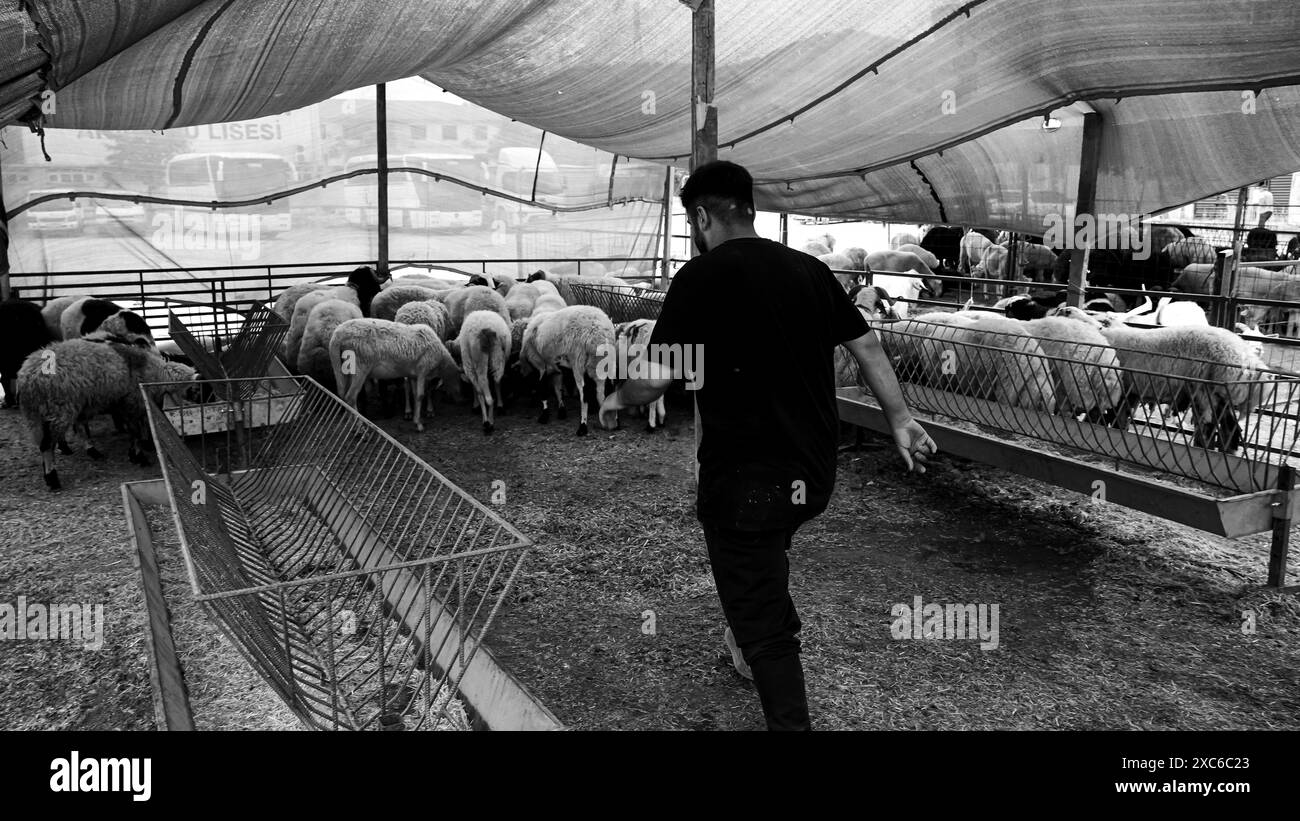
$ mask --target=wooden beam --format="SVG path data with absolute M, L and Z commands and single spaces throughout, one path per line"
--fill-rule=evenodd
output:
M 1248 196 L 1248 188 L 1244 186 L 1238 190 L 1232 239 L 1232 256 L 1223 267 L 1218 284 L 1218 295 L 1223 298 L 1215 304 L 1212 320 L 1215 326 L 1231 330 L 1235 328 L 1237 312 L 1233 297 L 1244 240 L 1245 213 Z
M 11 295 L 10 274 L 10 269 L 8 253 L 10 238 L 6 216 L 6 209 L 4 195 L 3 169 L 0 165 L 0 300 L 8 299 Z
M 388 275 L 389 267 L 388 166 L 388 147 L 386 129 L 386 85 L 381 83 L 376 86 L 376 136 L 378 173 L 377 200 L 377 232 L 378 250 L 377 273 L 381 279 Z
M 670 164 L 665 170 L 665 177 L 663 203 L 662 244 L 661 281 L 661 287 L 666 290 L 669 284 L 672 241 L 672 227 L 671 222 L 673 207 L 672 196 L 673 168 Z
M 693 0 L 692 83 L 692 149 L 691 170 L 717 159 L 718 125 L 716 108 L 713 103 L 715 76 L 715 25 L 714 0 Z M 702 425 L 697 401 L 693 394 L 694 416 L 694 474 L 697 487 L 700 469 L 698 458 Z M 692 241 L 691 253 L 694 257 L 699 252 Z
M 1096 191 L 1099 166 L 1102 129 L 1101 117 L 1096 111 L 1083 114 L 1083 131 L 1080 153 L 1080 167 L 1076 198 L 1075 216 L 1096 213 Z M 1072 248 L 1070 258 L 1069 283 L 1065 304 L 1080 308 L 1084 305 L 1087 285 L 1086 266 L 1092 243 L 1090 242 L 1083 248 Z M 1073 233 L 1073 225 L 1068 225 L 1067 230 Z
M 151 532 L 142 504 L 169 505 L 171 500 L 162 479 L 127 483 L 120 486 L 133 550 L 133 561 L 146 605 L 147 627 L 144 636 L 148 656 L 156 725 L 158 730 L 187 731 L 195 729 L 188 693 L 175 645 Z

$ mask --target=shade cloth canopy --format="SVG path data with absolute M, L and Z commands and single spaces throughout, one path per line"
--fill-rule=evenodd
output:
M 830 0 L 813 5 L 761 0 L 717 0 L 717 104 L 722 157 L 746 164 L 759 180 L 759 207 L 803 213 L 1037 229 L 1075 195 L 1081 138 L 1080 112 L 1064 107 L 1085 100 L 1104 123 L 1096 210 L 1139 214 L 1157 211 L 1300 167 L 1300 49 L 1294 48 L 1300 5 L 1291 0 L 950 0 Z M 0 125 L 23 115 L 46 84 L 59 92 L 49 126 L 83 129 L 162 129 L 267 116 L 312 104 L 351 88 L 417 75 L 495 112 L 614 154 L 685 165 L 690 149 L 691 12 L 678 0 L 313 0 L 176 0 L 172 2 L 32 0 L 0 20 Z M 1038 125 L 1053 110 L 1063 126 L 1050 134 Z

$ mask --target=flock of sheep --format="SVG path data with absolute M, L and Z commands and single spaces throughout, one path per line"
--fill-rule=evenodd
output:
M 1243 435 L 1239 420 L 1264 402 L 1269 377 L 1257 343 L 1247 342 L 1231 331 L 1207 326 L 1136 328 L 1126 325 L 1117 315 L 1062 306 L 1037 319 L 1023 320 L 969 307 L 957 312 L 928 312 L 905 320 L 884 323 L 879 314 L 870 315 L 900 380 L 1006 405 L 1126 429 L 1136 408 L 1165 406 L 1175 415 L 1192 409 L 1193 444 L 1230 453 L 1242 447 Z M 864 385 L 852 358 L 841 349 L 836 352 L 838 386 Z
M 523 283 L 506 276 L 474 277 L 463 287 L 434 277 L 411 275 L 377 285 L 328 287 L 312 284 L 290 287 L 276 299 L 273 310 L 290 324 L 282 355 L 293 371 L 312 377 L 356 408 L 362 389 L 378 397 L 381 380 L 403 380 L 406 417 L 422 432 L 426 396 L 431 386 L 455 400 L 462 381 L 469 385 L 486 435 L 494 431 L 497 411 L 519 395 L 530 395 L 526 381 L 548 378 L 558 418 L 565 418 L 563 368 L 573 373 L 580 413 L 577 435 L 588 434 L 588 409 L 584 382 L 593 381 L 598 405 L 604 398 L 606 386 L 598 362 L 647 339 L 654 323 L 644 321 L 616 326 L 600 308 L 568 304 L 564 294 L 572 283 L 627 288 L 625 280 L 601 275 L 557 275 L 539 271 Z M 540 422 L 550 421 L 551 399 L 542 395 Z M 651 430 L 662 422 L 662 404 L 657 404 L 650 418 Z
M 15 297 L 0 303 L 0 374 L 3 378 L 7 406 L 18 404 L 34 442 L 39 446 L 45 483 L 53 491 L 62 485 L 55 464 L 55 447 L 65 454 L 73 452 L 65 437 L 77 427 L 85 438 L 85 454 L 94 459 L 103 458 L 90 437 L 89 419 L 107 412 L 128 436 L 128 457 L 134 464 L 149 464 L 146 412 L 140 386 L 149 382 L 152 401 L 161 402 L 168 394 L 177 402 L 185 397 L 196 372 L 187 365 L 166 359 L 159 351 L 147 324 L 140 316 L 109 301 L 84 295 L 55 298 L 42 307 Z

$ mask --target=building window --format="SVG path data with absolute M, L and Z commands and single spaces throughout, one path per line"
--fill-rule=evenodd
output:
M 411 138 L 415 140 L 427 140 L 427 127 L 422 125 L 412 125 L 410 128 L 411 134 Z
M 458 127 L 455 125 L 442 125 L 442 140 L 453 141 L 458 140 Z

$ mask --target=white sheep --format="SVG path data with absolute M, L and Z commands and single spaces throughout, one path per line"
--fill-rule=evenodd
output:
M 151 330 L 143 318 L 133 312 L 124 310 L 113 302 L 91 297 L 83 297 L 68 305 L 60 315 L 60 339 L 67 340 L 81 338 L 101 329 L 110 335 L 129 336 L 146 341 L 148 347 L 157 348 Z
M 95 459 L 103 458 L 89 437 L 88 419 L 95 414 L 111 411 L 123 424 L 129 436 L 128 457 L 134 464 L 149 465 L 144 432 L 147 425 L 140 383 L 189 382 L 194 378 L 194 370 L 179 363 L 169 362 L 153 350 L 138 345 L 112 341 L 101 333 L 89 337 L 62 341 L 33 353 L 25 360 L 16 380 L 21 409 L 31 435 L 40 452 L 45 483 L 53 491 L 61 488 L 54 457 L 54 444 L 65 442 L 67 432 L 80 423 L 86 436 L 86 454 Z M 162 401 L 164 389 L 176 396 L 183 388 L 159 388 L 150 391 L 154 401 Z
M 383 290 L 373 298 L 371 305 L 370 318 L 394 320 L 397 312 L 403 305 L 412 302 L 421 302 L 433 299 L 445 298 L 444 292 L 428 288 L 421 285 L 398 285 Z
M 449 333 L 453 336 L 458 336 L 463 320 L 471 313 L 478 310 L 490 310 L 500 315 L 507 325 L 512 320 L 504 298 L 491 287 L 479 285 L 474 285 L 451 292 L 446 296 L 445 303 L 448 309 L 450 320 Z
M 875 322 L 885 320 L 895 320 L 900 318 L 895 309 L 894 301 L 882 286 L 868 286 L 859 284 L 850 289 L 849 296 L 854 305 L 864 316 L 868 322 Z
M 329 343 L 335 329 L 345 321 L 362 318 L 361 309 L 351 302 L 335 299 L 327 299 L 315 305 L 309 313 L 299 347 L 296 372 L 311 377 L 324 386 L 337 392 L 338 388 L 334 381 L 334 374 L 329 355 Z
M 57 341 L 63 339 L 61 319 L 63 312 L 74 303 L 91 297 L 87 295 L 73 295 L 54 298 L 46 303 L 41 310 L 43 320 L 50 334 L 51 339 Z
M 869 253 L 865 259 L 866 268 L 872 272 L 871 284 L 881 287 L 895 299 L 915 301 L 927 290 L 936 295 L 941 295 L 943 286 L 942 281 L 933 277 L 933 273 L 921 258 L 911 252 L 889 251 L 880 251 Z M 899 316 L 906 317 L 910 311 L 909 302 L 899 302 L 895 308 Z M 909 271 L 913 272 L 915 276 L 899 275 Z
M 656 322 L 649 319 L 639 319 L 625 323 L 621 323 L 615 326 L 615 349 L 618 363 L 625 363 L 630 367 L 636 367 L 632 364 L 648 362 L 649 346 Z M 663 395 L 644 407 L 647 417 L 647 430 L 653 432 L 661 428 L 666 415 L 666 407 Z
M 966 314 L 929 313 L 881 327 L 878 331 L 900 379 L 979 398 L 995 400 L 1008 406 L 1048 411 L 1056 407 L 1055 376 L 1038 342 L 1026 330 L 1001 328 L 995 331 L 976 326 L 977 320 Z
M 900 246 L 908 244 L 915 245 L 919 243 L 919 239 L 912 233 L 908 232 L 902 232 L 894 235 L 890 238 L 890 250 L 897 250 Z
M 318 305 L 326 301 L 338 301 L 330 291 L 321 290 L 306 293 L 295 303 L 289 325 L 289 329 L 283 342 L 284 362 L 296 371 L 300 355 L 301 346 L 311 311 Z M 356 310 L 360 315 L 360 308 Z
M 503 317 L 494 310 L 475 310 L 466 315 L 457 340 L 464 379 L 473 387 L 477 406 L 481 408 L 484 435 L 493 433 L 495 407 L 501 403 L 500 385 L 511 344 L 511 329 Z
M 422 325 L 402 325 L 392 321 L 364 318 L 345 321 L 338 326 L 331 337 L 329 348 L 336 384 L 343 399 L 355 408 L 360 390 L 367 379 L 408 379 L 414 381 L 414 404 L 408 389 L 406 418 L 414 418 L 418 432 L 424 432 L 422 412 L 426 383 L 430 376 L 446 380 L 457 372 L 452 356 L 432 328 Z
M 442 341 L 450 339 L 450 322 L 449 313 L 444 303 L 436 300 L 426 300 L 406 303 L 397 310 L 393 320 L 401 324 L 423 324 L 433 329 Z
M 512 321 L 530 317 L 537 301 L 542 292 L 536 283 L 524 283 L 515 286 L 505 297 L 506 306 Z
M 1225 329 L 1198 326 L 1134 328 L 1119 324 L 1108 327 L 1079 309 L 1061 308 L 1058 315 L 1099 327 L 1103 337 L 1114 347 L 1123 370 L 1125 395 L 1111 421 L 1115 427 L 1127 429 L 1133 409 L 1140 404 L 1148 406 L 1168 405 L 1176 414 L 1193 409 L 1194 444 L 1230 453 L 1241 447 L 1242 433 L 1237 419 L 1260 405 L 1268 388 L 1267 379 L 1260 376 L 1267 366 L 1260 358 L 1258 348 Z
M 1119 404 L 1122 392 L 1122 374 L 1116 353 L 1097 328 L 1062 317 L 1047 317 L 1026 321 L 1005 318 L 989 312 L 968 312 L 977 328 L 1012 334 L 1029 333 L 1038 343 L 1055 378 L 1054 391 L 1057 402 L 1055 410 L 1068 415 L 1088 414 L 1090 418 L 1101 419 Z
M 980 263 L 986 250 L 995 244 L 985 236 L 972 229 L 961 238 L 960 243 L 958 270 L 961 274 L 970 275 L 976 265 Z
M 560 367 L 569 367 L 573 372 L 580 404 L 580 423 L 576 435 L 587 435 L 587 408 L 584 396 L 584 378 L 589 376 L 595 381 L 597 405 L 603 404 L 605 391 L 604 381 L 599 375 L 598 365 L 601 355 L 614 350 L 614 327 L 607 315 L 599 309 L 591 306 L 570 306 L 559 310 L 534 315 L 526 329 L 522 345 L 520 366 L 536 371 L 540 378 L 548 374 L 552 376 L 552 387 L 556 398 L 558 419 L 565 419 L 565 410 L 561 393 L 562 381 Z M 544 401 L 539 422 L 549 422 L 549 408 Z
M 937 271 L 940 267 L 940 261 L 937 256 L 928 250 L 917 244 L 911 243 L 905 243 L 893 249 L 902 252 L 912 253 L 919 257 L 932 271 Z

